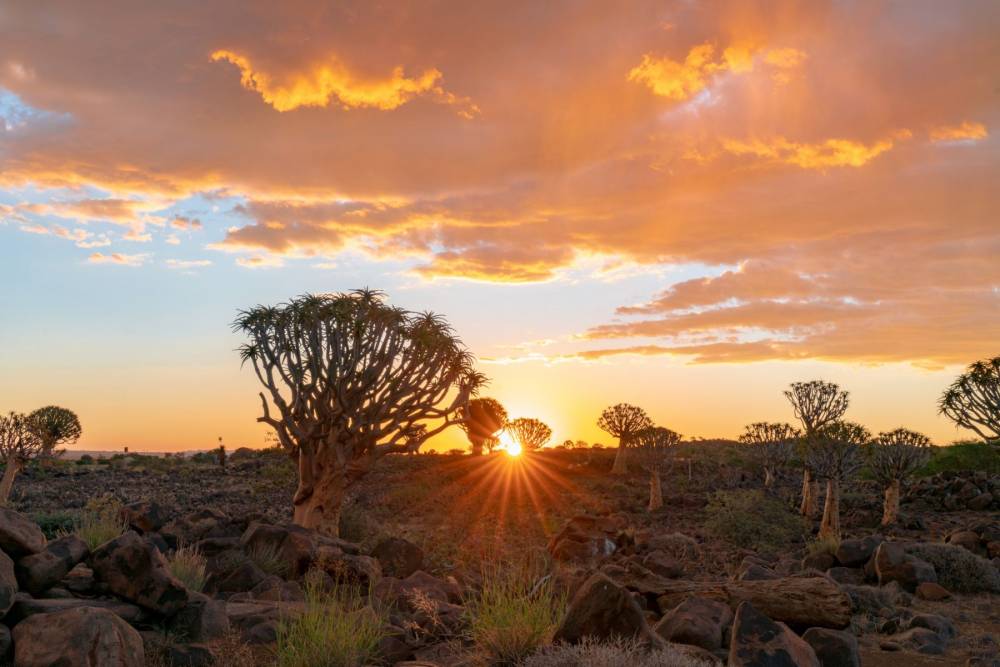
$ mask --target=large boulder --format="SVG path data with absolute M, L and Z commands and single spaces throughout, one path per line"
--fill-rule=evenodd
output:
M 7 613 L 15 601 L 19 588 L 18 582 L 15 573 L 15 566 L 11 558 L 2 551 L 0 551 L 0 617 Z
M 855 568 L 864 566 L 871 558 L 880 544 L 885 540 L 881 535 L 873 535 L 863 538 L 846 539 L 841 541 L 834 555 L 837 561 L 845 567 Z
M 167 513 L 159 504 L 153 501 L 139 501 L 124 506 L 121 511 L 121 515 L 131 528 L 142 534 L 159 531 L 167 522 Z
M 171 521 L 162 527 L 159 532 L 170 547 L 175 548 L 181 545 L 190 545 L 205 539 L 213 537 L 228 537 L 237 536 L 241 533 L 240 527 L 224 513 L 216 508 L 207 507 Z
M 402 580 L 392 577 L 383 577 L 373 586 L 372 595 L 384 603 L 405 611 L 415 611 L 413 603 L 417 596 L 439 603 L 461 603 L 462 599 L 461 590 L 456 583 L 440 579 L 422 571 L 419 571 Z
M 252 560 L 245 558 L 227 559 L 225 563 L 221 563 L 209 574 L 204 587 L 204 591 L 212 593 L 234 593 L 250 591 L 269 577 L 266 572 Z
M 203 642 L 222 638 L 230 632 L 230 621 L 226 611 L 226 602 L 214 599 L 198 592 L 191 592 L 187 605 L 170 619 L 170 629 L 187 640 L 195 642 Z
M 937 583 L 936 571 L 932 565 L 912 555 L 906 553 L 903 545 L 891 542 L 883 542 L 875 552 L 874 561 L 875 570 L 880 585 L 885 585 L 896 580 L 908 592 L 914 592 L 921 583 L 928 582 Z
M 144 667 L 145 658 L 142 639 L 138 632 L 116 615 L 104 609 L 83 607 L 34 616 L 18 624 L 14 629 L 15 663 L 19 667 Z
M 652 630 L 669 642 L 698 646 L 710 651 L 718 650 L 723 644 L 724 637 L 733 620 L 733 614 L 729 606 L 721 602 L 692 596 L 666 614 Z
M 29 518 L 22 514 L 8 508 L 0 507 L 0 549 L 11 557 L 15 559 L 42 551 L 46 544 L 46 538 L 37 524 Z
M 389 537 L 381 541 L 373 550 L 371 555 L 377 559 L 384 574 L 403 579 L 421 569 L 424 556 L 423 550 L 415 544 L 407 540 L 397 537 Z
M 37 615 L 41 615 L 73 609 L 84 608 L 98 608 L 106 610 L 121 618 L 130 624 L 142 623 L 148 620 L 148 614 L 139 607 L 124 601 L 113 599 L 108 600 L 75 598 L 37 599 L 21 594 L 3 622 L 15 626 L 25 619 Z
M 629 592 L 602 573 L 595 573 L 584 583 L 572 598 L 563 622 L 555 633 L 555 640 L 575 643 L 586 637 L 606 639 L 616 636 L 631 637 L 641 634 L 648 634 L 649 630 L 643 612 Z
M 184 585 L 169 572 L 165 558 L 155 547 L 135 533 L 130 531 L 102 545 L 92 554 L 91 565 L 96 579 L 104 583 L 112 593 L 165 616 L 171 616 L 187 604 L 188 592 Z
M 570 519 L 560 532 L 549 541 L 547 549 L 555 560 L 565 562 L 574 562 L 582 564 L 593 563 L 614 553 L 617 548 L 617 536 L 622 527 L 618 521 L 612 517 L 597 517 L 586 515 L 580 515 Z
M 737 609 L 732 629 L 728 661 L 729 667 L 821 667 L 821 663 L 812 647 L 782 623 L 773 621 L 758 611 L 748 602 L 742 602 Z
M 299 576 L 307 570 L 315 558 L 317 545 L 317 534 L 303 527 L 292 525 L 275 525 L 258 522 L 252 522 L 240 538 L 243 549 L 248 553 L 258 552 L 276 556 L 288 565 L 290 575 Z
M 823 667 L 861 667 L 858 643 L 854 635 L 848 632 L 824 628 L 810 628 L 802 635 L 802 639 L 812 647 Z
M 19 582 L 24 589 L 35 595 L 51 587 L 62 579 L 79 563 L 89 555 L 89 547 L 82 539 L 75 535 L 68 535 L 48 543 L 45 549 L 38 553 L 23 557 L 18 561 L 16 570 Z

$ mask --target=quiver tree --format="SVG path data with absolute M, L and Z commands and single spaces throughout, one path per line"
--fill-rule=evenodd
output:
M 632 437 L 641 430 L 653 426 L 652 422 L 646 413 L 642 408 L 628 404 L 622 403 L 605 409 L 597 423 L 600 428 L 618 439 L 618 448 L 612 470 L 613 474 L 625 474 L 627 470 L 626 450 L 631 443 Z
M 779 470 L 787 466 L 792 456 L 795 444 L 800 436 L 799 431 L 786 423 L 757 422 L 747 425 L 743 434 L 738 437 L 739 442 L 748 445 L 752 457 L 762 468 L 765 478 L 764 484 L 765 488 L 771 488 Z
M 813 381 L 792 383 L 784 395 L 792 405 L 795 416 L 801 422 L 804 435 L 802 441 L 804 448 L 808 448 L 812 441 L 812 436 L 822 427 L 840 419 L 847 410 L 849 403 L 849 393 L 841 390 L 838 385 L 818 380 Z M 803 451 L 804 463 L 801 511 L 802 516 L 815 517 L 818 497 L 818 484 L 808 463 L 808 451 Z
M 486 380 L 473 369 L 473 358 L 441 317 L 430 313 L 418 314 L 387 305 L 381 292 L 362 290 L 353 292 L 303 296 L 274 307 L 261 306 L 241 312 L 233 328 L 250 338 L 240 349 L 243 362 L 251 364 L 265 391 L 260 394 L 264 415 L 257 420 L 273 427 L 279 443 L 298 464 L 298 486 L 293 499 L 295 524 L 336 536 L 345 490 L 386 454 L 405 452 L 415 425 L 426 424 L 426 439 L 461 421 L 461 411 Z
M 863 426 L 850 422 L 836 421 L 825 425 L 814 432 L 807 450 L 808 464 L 819 479 L 825 479 L 827 483 L 826 496 L 819 534 L 820 538 L 840 539 L 840 494 L 841 484 L 854 476 L 862 466 L 861 447 L 870 441 L 871 433 Z
M 551 428 L 540 420 L 532 418 L 519 418 L 508 422 L 507 429 L 512 437 L 524 452 L 534 451 L 543 447 L 550 440 L 552 433 Z
M 901 485 L 930 459 L 932 443 L 926 435 L 901 428 L 890 432 L 883 432 L 876 438 L 865 445 L 863 449 L 866 461 L 875 478 L 880 482 L 884 490 L 884 509 L 881 525 L 886 526 L 895 522 L 898 517 Z
M 500 402 L 493 398 L 486 397 L 471 399 L 463 412 L 463 419 L 461 426 L 465 432 L 472 447 L 472 454 L 481 456 L 484 448 L 491 452 L 495 449 L 499 442 L 498 435 L 506 426 L 509 414 Z
M 418 453 L 420 448 L 427 439 L 427 427 L 423 424 L 417 424 L 407 429 L 404 435 L 404 446 L 407 453 L 412 455 Z
M 939 402 L 939 411 L 955 422 L 958 426 L 972 430 L 985 441 L 1000 445 L 1000 356 L 972 363 L 943 394 Z
M 41 457 L 48 458 L 52 457 L 56 447 L 60 445 L 74 443 L 82 436 L 82 430 L 80 422 L 76 414 L 70 410 L 57 406 L 48 406 L 38 409 L 31 413 L 28 418 L 42 443 Z
M 44 444 L 38 433 L 38 428 L 31 418 L 19 413 L 11 412 L 5 416 L 0 416 L 0 460 L 5 464 L 4 476 L 0 480 L 0 503 L 4 504 L 8 502 L 15 478 L 21 472 L 28 461 L 39 456 L 44 450 Z
M 653 511 L 663 507 L 661 480 L 662 471 L 673 455 L 675 446 L 681 441 L 681 435 L 665 427 L 652 426 L 641 430 L 634 435 L 632 439 L 633 451 L 640 466 L 650 474 L 650 496 L 648 510 Z

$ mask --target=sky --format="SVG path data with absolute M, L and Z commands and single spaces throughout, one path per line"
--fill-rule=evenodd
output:
M 84 426 L 79 449 L 179 450 L 265 444 L 255 377 L 240 365 L 231 324 L 240 308 L 277 303 L 303 293 L 378 287 L 401 307 L 446 315 L 492 381 L 485 393 L 503 401 L 511 415 L 542 418 L 563 439 L 611 442 L 594 424 L 602 407 L 624 401 L 643 406 L 656 422 L 690 437 L 735 437 L 749 421 L 794 419 L 781 391 L 792 381 L 826 379 L 852 392 L 848 416 L 877 432 L 906 425 L 944 443 L 966 436 L 937 414 L 936 399 L 967 363 L 1000 353 L 1000 4 L 992 1 L 816 2 L 574 1 L 530 2 L 73 2 L 12 0 L 0 3 L 0 410 L 27 411 L 52 402 L 76 410 Z M 440 450 L 464 444 L 457 430 L 430 444 Z

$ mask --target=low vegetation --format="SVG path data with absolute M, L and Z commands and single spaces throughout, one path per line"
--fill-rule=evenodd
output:
M 907 552 L 933 565 L 937 573 L 938 582 L 948 590 L 961 593 L 1000 593 L 1000 573 L 994 564 L 962 547 L 948 544 L 928 543 L 918 543 L 908 547 Z
M 718 491 L 712 495 L 706 510 L 707 518 L 705 525 L 710 534 L 735 546 L 763 551 L 775 551 L 785 548 L 790 544 L 801 541 L 807 527 L 804 521 L 782 501 L 759 490 Z
M 121 516 L 122 503 L 113 496 L 106 495 L 101 497 L 92 499 L 83 509 L 73 532 L 86 542 L 91 551 L 105 543 L 122 535 L 128 528 L 127 521 Z
M 200 592 L 204 587 L 207 578 L 206 571 L 207 560 L 195 546 L 181 546 L 172 553 L 168 560 L 170 572 L 189 589 Z
M 627 665 L 631 667 L 706 667 L 715 664 L 692 657 L 671 646 L 660 649 L 649 650 L 637 641 L 620 639 L 602 643 L 588 638 L 576 645 L 559 644 L 544 648 L 524 661 L 524 667 L 621 667 Z

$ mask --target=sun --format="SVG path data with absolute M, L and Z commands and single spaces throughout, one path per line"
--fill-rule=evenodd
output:
M 501 447 L 509 456 L 516 457 L 522 454 L 522 448 L 519 442 L 507 431 L 501 431 L 498 436 L 501 444 Z

